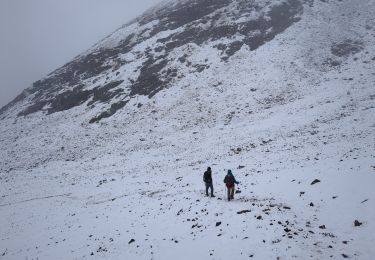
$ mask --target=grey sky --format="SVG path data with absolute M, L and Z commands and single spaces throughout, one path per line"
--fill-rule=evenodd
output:
M 22 91 L 36 81 L 55 69 L 63 65 L 80 53 L 84 51 L 128 21 L 134 18 L 162 0 L 30 0 L 0 0 L 0 107 L 4 106 Z

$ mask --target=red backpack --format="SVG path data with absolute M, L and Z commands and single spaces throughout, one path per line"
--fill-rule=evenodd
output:
M 233 187 L 234 185 L 234 180 L 233 176 L 229 175 L 227 175 L 225 179 L 226 179 L 226 185 L 229 189 L 229 187 Z

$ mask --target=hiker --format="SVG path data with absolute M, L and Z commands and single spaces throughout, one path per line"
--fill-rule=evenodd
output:
M 208 167 L 206 171 L 204 173 L 203 180 L 205 183 L 206 196 L 209 196 L 208 191 L 209 187 L 211 191 L 211 197 L 215 197 L 213 193 L 213 185 L 212 176 L 212 172 L 210 167 Z
M 224 179 L 224 183 L 226 184 L 228 197 L 228 201 L 231 201 L 229 200 L 234 199 L 234 196 L 235 184 L 239 184 L 239 182 L 237 182 L 231 170 L 228 170 L 227 174 Z

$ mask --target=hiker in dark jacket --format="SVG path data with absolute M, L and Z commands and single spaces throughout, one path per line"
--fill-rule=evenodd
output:
M 224 183 L 226 184 L 228 197 L 228 201 L 231 201 L 229 200 L 234 199 L 234 196 L 235 184 L 239 184 L 239 182 L 237 182 L 231 170 L 228 170 L 227 174 L 224 179 Z
M 204 173 L 203 180 L 205 183 L 206 192 L 206 196 L 209 196 L 208 191 L 209 187 L 211 191 L 211 197 L 215 197 L 213 193 L 213 185 L 212 176 L 212 172 L 210 167 L 208 167 L 206 171 Z

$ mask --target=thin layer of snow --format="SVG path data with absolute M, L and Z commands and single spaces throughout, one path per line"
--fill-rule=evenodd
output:
M 170 62 L 187 76 L 170 88 L 160 92 L 152 99 L 142 96 L 132 99 L 123 110 L 97 124 L 85 123 L 104 108 L 99 105 L 92 110 L 85 105 L 47 116 L 36 113 L 24 118 L 8 117 L 1 121 L 0 180 L 1 184 L 0 203 L 0 258 L 9 259 L 247 259 L 340 259 L 346 256 L 356 259 L 373 259 L 375 236 L 374 184 L 375 180 L 374 60 L 375 54 L 373 30 L 365 29 L 364 24 L 372 26 L 373 2 L 353 7 L 351 0 L 334 3 L 316 2 L 313 7 L 306 7 L 303 19 L 272 41 L 252 52 L 245 46 L 226 63 L 222 62 L 215 44 L 182 46 L 170 54 L 176 61 Z M 362 40 L 365 46 L 363 51 L 347 58 L 338 58 L 343 64 L 338 67 L 327 67 L 323 60 L 331 56 L 331 44 L 348 38 Z M 223 180 L 226 169 L 232 169 L 240 184 L 236 187 L 240 191 L 231 202 L 227 202 Z M 205 197 L 202 175 L 207 166 L 212 166 L 216 198 Z M 177 61 L 185 53 L 190 53 L 189 62 L 200 64 L 207 59 L 210 67 L 199 73 Z M 136 61 L 119 69 L 122 79 L 127 80 L 142 61 Z M 151 40 L 138 46 L 140 52 L 156 42 Z M 98 86 L 105 83 L 105 76 L 97 80 Z M 342 34 L 342 25 L 352 28 Z M 355 219 L 364 224 L 355 228 Z M 114 73 L 107 76 L 118 80 Z M 321 182 L 310 185 L 316 178 Z

